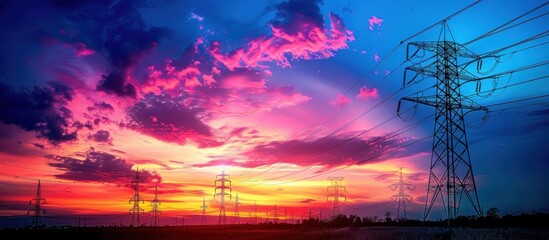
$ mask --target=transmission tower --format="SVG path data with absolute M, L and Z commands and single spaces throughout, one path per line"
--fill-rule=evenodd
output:
M 206 212 L 207 207 L 206 205 L 205 198 L 203 198 L 203 203 L 201 207 L 200 208 L 202 209 L 201 224 L 202 225 L 207 225 Z
M 254 213 L 254 219 L 253 223 L 256 224 L 258 224 L 257 208 L 257 204 L 256 201 L 254 201 L 254 205 L 253 209 Z
M 239 207 L 240 203 L 238 199 L 238 194 L 236 194 L 235 198 L 234 215 L 234 224 L 240 224 L 240 218 Z
M 155 193 L 154 198 L 151 202 L 152 209 L 150 212 L 152 216 L 151 222 L 151 226 L 157 227 L 159 220 L 159 214 L 160 216 L 162 212 L 159 209 L 159 205 L 160 207 L 161 203 L 158 199 L 158 179 L 154 179 L 155 183 Z
M 402 169 L 401 167 L 399 171 L 400 173 L 400 177 L 398 182 L 390 185 L 390 189 L 394 191 L 394 190 L 398 189 L 399 190 L 398 194 L 396 194 L 392 196 L 393 200 L 398 201 L 397 219 L 402 220 L 407 220 L 406 203 L 412 200 L 412 197 L 404 192 L 406 188 L 407 189 L 411 191 L 415 190 L 415 186 L 412 185 L 403 181 L 403 176 Z
M 274 216 L 273 220 L 274 224 L 277 224 L 278 222 L 278 211 L 276 203 L 274 206 Z
M 435 107 L 435 120 L 431 161 L 424 218 L 426 220 L 436 200 L 440 198 L 444 206 L 447 217 L 448 223 L 457 216 L 463 195 L 478 215 L 483 215 L 478 198 L 469 151 L 464 116 L 467 112 L 488 110 L 461 94 L 460 88 L 464 83 L 479 80 L 465 69 L 465 65 L 457 63 L 462 58 L 471 58 L 476 59 L 480 57 L 454 41 L 446 22 L 444 22 L 438 41 L 430 42 L 412 42 L 407 45 L 407 61 L 419 57 L 415 56 L 421 51 L 434 53 L 435 61 L 428 65 L 423 67 L 417 64 L 407 67 L 404 74 L 404 87 L 414 82 L 420 75 L 436 78 L 436 95 L 424 97 L 422 92 L 400 99 L 411 102 Z M 411 80 L 407 81 L 406 74 L 408 70 L 416 73 Z M 451 40 L 447 40 L 447 31 Z
M 39 178 L 36 195 L 29 201 L 29 205 L 33 205 L 34 203 L 34 207 L 29 210 L 28 209 L 27 215 L 29 215 L 32 210 L 34 213 L 32 220 L 32 225 L 36 227 L 38 227 L 42 224 L 41 220 L 41 216 L 46 213 L 44 209 L 41 206 L 41 204 L 46 204 L 46 199 L 42 197 L 41 192 L 41 185 L 40 180 Z
M 134 194 L 130 200 L 129 201 L 130 204 L 133 204 L 133 206 L 129 211 L 132 216 L 131 217 L 131 222 L 130 226 L 139 226 L 140 224 L 140 214 L 144 213 L 144 209 L 140 208 L 139 204 L 144 202 L 143 198 L 139 195 L 139 184 L 142 182 L 139 177 L 139 171 L 137 167 L 135 178 L 131 181 L 131 183 L 134 188 Z
M 346 187 L 342 185 L 343 177 L 328 177 L 328 181 L 330 181 L 330 186 L 327 187 L 326 196 L 327 201 L 331 201 L 329 200 L 332 199 L 332 217 L 335 217 L 341 214 L 340 209 L 340 199 L 343 199 L 343 201 L 346 201 L 346 195 L 344 194 L 346 190 Z
M 220 198 L 220 205 L 219 220 L 218 224 L 220 225 L 222 224 L 226 224 L 225 199 L 225 196 L 228 196 L 230 200 L 232 197 L 230 193 L 225 192 L 228 188 L 229 192 L 233 191 L 232 190 L 231 185 L 231 180 L 229 180 L 230 176 L 225 174 L 223 170 L 222 174 L 216 176 L 215 184 L 215 188 L 214 199 L 214 201 L 218 195 Z M 228 186 L 226 185 L 228 182 Z

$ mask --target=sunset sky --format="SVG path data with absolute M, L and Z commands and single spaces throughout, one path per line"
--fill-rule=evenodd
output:
M 48 1 L 0 1 L 0 220 L 0 226 L 22 226 L 31 222 L 26 214 L 40 178 L 42 185 L 42 195 L 47 199 L 45 223 L 74 223 L 77 217 L 87 218 L 89 224 L 129 223 L 129 200 L 134 193 L 130 183 L 137 169 L 144 182 L 140 190 L 145 202 L 142 206 L 148 213 L 154 190 L 153 177 L 160 177 L 161 224 L 174 224 L 176 216 L 184 216 L 190 224 L 199 221 L 200 205 L 205 197 L 212 224 L 219 211 L 219 202 L 214 200 L 214 179 L 223 171 L 231 177 L 233 198 L 238 193 L 242 217 L 247 217 L 256 201 L 260 217 L 272 216 L 274 205 L 298 218 L 312 209 L 313 214 L 328 213 L 331 205 L 326 200 L 327 177 L 344 177 L 347 200 L 342 206 L 342 213 L 363 216 L 381 216 L 389 210 L 396 216 L 396 203 L 389 185 L 399 180 L 397 172 L 402 166 L 406 182 L 415 185 L 416 190 L 406 192 L 415 198 L 408 204 L 408 217 L 420 219 L 423 215 L 431 154 L 434 108 L 402 104 L 403 120 L 395 115 L 399 99 L 417 93 L 430 95 L 436 79 L 427 78 L 402 90 L 404 68 L 418 62 L 406 61 L 406 43 L 416 41 L 437 41 L 442 25 L 433 27 L 411 39 L 407 38 L 472 3 L 468 1 L 411 0 L 407 1 L 266 0 L 200 1 L 79 1 L 53 0 Z M 502 48 L 498 62 L 487 58 L 480 71 L 474 63 L 468 70 L 479 77 L 519 70 L 482 83 L 481 94 L 475 94 L 476 84 L 463 85 L 461 93 L 492 111 L 482 127 L 482 113 L 467 114 L 467 132 L 479 197 L 483 210 L 496 206 L 504 214 L 549 210 L 548 167 L 549 102 L 547 26 L 549 5 L 545 5 L 508 25 L 500 32 L 466 44 L 467 49 L 479 55 Z M 448 23 L 455 41 L 464 44 L 544 3 L 540 0 L 510 1 L 486 0 L 450 19 Z M 438 201 L 429 219 L 443 219 L 442 205 Z M 234 200 L 227 201 L 227 215 L 232 217 Z M 473 214 L 470 208 L 464 207 L 462 214 Z M 147 214 L 142 220 L 147 224 L 150 218 Z

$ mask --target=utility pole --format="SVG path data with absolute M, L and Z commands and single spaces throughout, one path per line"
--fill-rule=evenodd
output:
M 254 201 L 254 205 L 253 209 L 254 213 L 254 224 L 258 224 L 258 220 L 257 209 L 257 203 L 258 202 Z
M 276 203 L 274 206 L 274 216 L 273 220 L 274 224 L 277 224 L 278 222 L 278 211 Z
M 288 220 L 287 215 L 287 207 L 285 207 L 284 212 L 284 219 L 283 217 L 284 221 L 282 222 L 287 223 Z
M 130 200 L 129 201 L 130 204 L 133 204 L 133 206 L 129 211 L 132 216 L 131 217 L 131 222 L 130 226 L 140 226 L 140 213 L 144 213 L 144 209 L 140 208 L 139 204 L 144 202 L 143 198 L 139 195 L 139 184 L 142 182 L 139 177 L 139 171 L 137 167 L 135 178 L 131 181 L 131 183 L 134 188 L 134 194 Z
M 412 197 L 404 192 L 405 187 L 406 188 L 411 191 L 415 190 L 415 186 L 412 185 L 403 181 L 403 176 L 402 169 L 404 168 L 400 168 L 399 173 L 400 171 L 400 178 L 398 182 L 390 185 L 390 189 L 394 191 L 394 190 L 399 189 L 399 193 L 392 196 L 393 200 L 398 201 L 397 219 L 400 220 L 407 220 L 406 203 L 412 200 Z
M 34 207 L 29 210 L 28 209 L 27 215 L 29 215 L 32 210 L 34 213 L 32 220 L 32 224 L 34 227 L 38 227 L 42 226 L 41 215 L 46 214 L 45 210 L 41 207 L 41 204 L 46 204 L 46 199 L 42 197 L 41 192 L 41 185 L 40 180 L 39 178 L 36 195 L 29 201 L 29 205 L 33 205 L 34 203 Z
M 151 226 L 157 227 L 159 220 L 159 214 L 160 216 L 162 212 L 159 209 L 159 205 L 160 207 L 161 203 L 158 199 L 158 181 L 160 181 L 156 178 L 152 179 L 155 183 L 155 193 L 154 198 L 151 202 L 152 210 L 150 211 L 151 215 L 152 213 Z
M 346 195 L 343 193 L 346 191 L 346 187 L 342 185 L 343 177 L 328 177 L 328 181 L 330 181 L 330 186 L 327 187 L 326 196 L 327 202 L 331 197 L 332 201 L 332 217 L 336 217 L 341 214 L 340 209 L 340 199 L 343 199 L 343 201 L 346 201 Z
M 214 201 L 218 195 L 220 198 L 220 206 L 219 219 L 218 223 L 219 225 L 224 224 L 226 224 L 225 199 L 225 196 L 228 196 L 230 200 L 232 198 L 231 194 L 226 192 L 227 188 L 228 189 L 230 193 L 232 190 L 231 185 L 231 180 L 229 180 L 230 176 L 225 174 L 223 170 L 222 174 L 216 176 L 215 184 L 215 188 L 214 199 Z
M 205 200 L 205 198 L 203 198 L 203 203 L 201 207 L 200 208 L 202 209 L 201 224 L 202 225 L 207 225 L 206 212 L 206 208 L 207 208 Z
M 240 204 L 238 198 L 238 194 L 236 194 L 235 198 L 234 215 L 234 224 L 240 224 L 240 220 L 239 207 Z
M 480 57 L 454 41 L 446 22 L 444 21 L 438 41 L 426 42 L 412 42 L 407 45 L 407 60 L 415 59 L 418 52 L 434 52 L 435 61 L 423 67 L 416 64 L 406 68 L 404 75 L 404 87 L 414 82 L 417 77 L 421 75 L 436 78 L 436 95 L 424 96 L 422 92 L 400 99 L 402 100 L 430 106 L 435 108 L 435 119 L 432 152 L 424 218 L 426 220 L 436 200 L 440 198 L 445 209 L 449 226 L 451 220 L 457 216 L 462 197 L 465 197 L 477 214 L 482 217 L 482 212 L 477 193 L 466 133 L 465 114 L 472 111 L 488 111 L 485 107 L 481 106 L 472 100 L 462 95 L 460 87 L 466 82 L 480 82 L 478 78 L 466 70 L 464 65 L 458 65 L 459 58 L 467 58 L 480 59 Z M 415 72 L 415 76 L 408 81 L 405 74 L 409 71 Z M 447 31 L 449 36 L 447 41 Z

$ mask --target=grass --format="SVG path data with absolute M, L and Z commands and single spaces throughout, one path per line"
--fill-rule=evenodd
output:
M 330 228 L 307 227 L 296 225 L 229 225 L 225 226 L 198 226 L 176 227 L 163 227 L 153 228 L 149 227 L 129 228 L 92 227 L 84 228 L 60 229 L 6 229 L 0 230 L 0 235 L 4 239 L 73 239 L 77 240 L 90 239 L 103 239 L 107 240 L 130 239 L 136 240 L 147 239 L 169 240 L 182 239 L 188 240 L 195 239 L 221 240 L 226 239 L 234 240 L 243 239 L 257 240 L 266 239 L 297 240 L 309 239 L 322 240 L 330 240 L 349 239 L 353 240 L 384 239 L 412 240 L 421 239 L 452 239 L 475 240 L 516 239 L 549 239 L 549 229 L 528 229 L 520 228 L 498 229 L 487 229 L 455 228 L 449 231 L 445 228 L 427 227 L 392 227 Z

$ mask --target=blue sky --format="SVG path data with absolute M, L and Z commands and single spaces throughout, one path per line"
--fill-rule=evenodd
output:
M 329 176 L 344 176 L 349 193 L 343 213 L 380 216 L 387 210 L 396 211 L 388 185 L 395 181 L 394 171 L 403 166 L 408 180 L 416 186 L 408 217 L 421 218 L 424 206 L 432 139 L 413 143 L 433 134 L 433 120 L 398 135 L 390 134 L 435 112 L 431 107 L 419 106 L 413 117 L 407 121 L 397 118 L 383 122 L 395 116 L 399 99 L 433 85 L 436 79 L 428 78 L 401 91 L 404 73 L 407 42 L 438 41 L 441 25 L 437 25 L 406 41 L 402 41 L 474 2 L 472 1 L 184 1 L 161 1 L 100 1 L 87 3 L 66 1 L 8 1 L 0 4 L 0 99 L 0 163 L 4 168 L 0 173 L 0 200 L 11 204 L 0 208 L 1 216 L 23 216 L 39 178 L 44 180 L 47 197 L 55 199 L 50 207 L 54 215 L 125 213 L 132 190 L 127 181 L 139 167 L 148 179 L 155 175 L 161 177 L 168 217 L 184 210 L 188 216 L 198 215 L 202 197 L 208 198 L 212 217 L 219 203 L 212 199 L 212 179 L 223 170 L 234 176 L 235 189 L 244 205 L 256 200 L 266 209 L 275 204 L 289 207 L 297 213 L 311 206 L 318 211 L 329 206 L 323 195 Z M 475 96 L 476 84 L 463 85 L 461 92 L 483 106 L 542 96 L 535 99 L 494 106 L 487 122 L 480 127 L 467 129 L 471 157 L 482 208 L 498 207 L 502 214 L 549 210 L 546 185 L 549 154 L 546 142 L 549 127 L 547 66 L 541 65 L 498 77 L 495 94 L 487 97 Z M 498 52 L 499 60 L 485 59 L 480 73 L 474 63 L 466 70 L 479 77 L 487 76 L 546 62 L 548 54 L 546 5 L 505 26 L 501 32 L 467 44 L 467 50 L 480 55 L 512 45 L 534 36 L 538 38 Z M 545 2 L 541 1 L 505 1 L 485 0 L 447 21 L 455 42 L 465 44 Z M 98 206 L 76 207 L 67 201 L 83 200 L 100 202 Z M 96 199 L 89 196 L 123 190 L 125 195 Z M 479 123 L 483 114 L 473 113 L 466 116 L 467 123 Z M 442 207 L 436 204 L 431 219 L 443 218 Z M 494 87 L 493 80 L 483 80 L 482 92 Z M 148 184 L 143 194 L 150 196 L 152 189 Z M 463 214 L 473 214 L 465 205 Z

